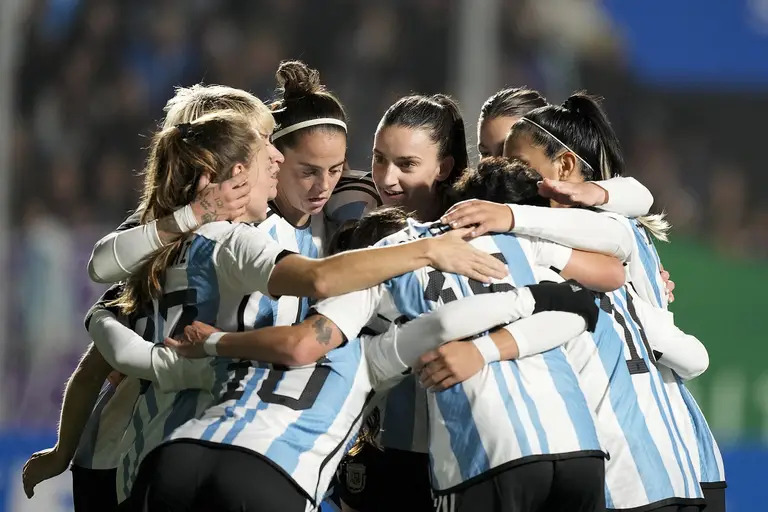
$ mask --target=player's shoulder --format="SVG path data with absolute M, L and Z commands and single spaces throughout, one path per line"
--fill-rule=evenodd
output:
M 272 241 L 268 235 L 253 224 L 241 222 L 220 221 L 206 224 L 195 231 L 195 237 L 202 238 L 208 240 L 218 245 L 232 248 L 245 243 L 253 243 L 254 241 L 262 243 L 267 243 Z
M 431 222 L 425 223 L 409 218 L 406 226 L 402 229 L 380 240 L 375 246 L 387 246 L 410 241 L 422 238 L 436 236 L 451 229 L 450 226 L 436 222 Z

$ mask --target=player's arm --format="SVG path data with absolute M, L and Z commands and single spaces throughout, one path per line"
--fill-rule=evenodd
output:
M 473 376 L 489 363 L 502 360 L 513 360 L 541 353 L 560 346 L 584 332 L 587 328 L 587 322 L 583 317 L 573 313 L 557 311 L 543 311 L 493 331 L 489 334 L 470 341 L 457 341 L 446 344 L 421 356 L 415 368 L 419 373 L 420 381 L 424 387 L 435 391 L 446 389 Z M 593 315 L 596 321 L 597 312 Z
M 545 179 L 539 184 L 539 195 L 552 199 L 563 205 L 594 207 L 602 210 L 619 214 L 628 217 L 638 217 L 648 214 L 654 201 L 653 196 L 647 188 L 635 179 L 631 177 L 615 177 L 607 180 L 576 183 Z
M 40 451 L 32 455 L 25 465 L 23 471 L 23 484 L 26 495 L 30 498 L 34 495 L 34 487 L 38 484 L 62 473 L 70 463 L 75 453 L 82 433 L 94 407 L 101 388 L 111 368 L 91 344 L 68 381 L 65 390 L 60 415 L 57 444 L 52 448 Z
M 591 292 L 570 284 L 543 283 L 506 292 L 476 295 L 442 305 L 436 311 L 423 315 L 400 326 L 391 325 L 386 333 L 367 339 L 364 345 L 371 374 L 377 388 L 381 386 L 388 387 L 398 381 L 408 369 L 418 365 L 421 355 L 436 349 L 445 343 L 483 333 L 495 327 L 507 324 L 532 315 L 536 316 L 543 311 L 569 311 L 581 316 L 593 330 L 597 315 L 597 309 Z M 496 336 L 501 353 L 509 360 L 518 357 L 518 348 L 513 338 L 510 345 L 508 338 Z M 540 336 L 534 341 L 548 346 L 529 349 L 538 351 L 549 350 L 551 342 L 547 336 Z M 556 316 L 548 320 L 544 318 L 538 325 L 560 319 Z M 527 352 L 531 343 L 527 343 L 522 349 Z M 474 341 L 480 349 L 482 341 Z M 565 322 L 573 322 L 572 318 L 565 318 Z
M 473 247 L 462 239 L 470 230 L 457 230 L 438 236 L 389 246 L 349 251 L 322 259 L 313 259 L 293 254 L 282 259 L 276 266 L 269 280 L 269 293 L 274 296 L 290 295 L 326 298 L 374 286 L 390 278 L 427 266 L 431 266 L 442 271 L 460 274 L 482 282 L 490 282 L 490 278 L 503 278 L 507 273 L 507 267 L 488 254 Z
M 106 309 L 95 309 L 86 321 L 86 327 L 99 351 L 112 367 L 126 375 L 156 383 L 162 392 L 172 392 L 188 389 L 211 389 L 215 377 L 210 362 L 210 358 L 190 360 L 181 357 L 171 349 L 160 344 L 149 343 L 117 319 L 114 313 Z
M 118 319 L 116 309 L 105 306 L 120 293 L 120 285 L 113 285 L 89 311 L 85 318 L 85 326 L 100 356 L 113 368 L 126 375 L 156 383 L 163 392 L 179 391 L 185 389 L 210 389 L 214 379 L 213 371 L 208 360 L 190 360 L 179 357 L 173 350 L 160 344 L 152 344 L 144 339 Z
M 654 353 L 657 362 L 675 371 L 682 379 L 687 380 L 694 378 L 702 374 L 708 368 L 709 360 L 708 353 L 705 346 L 694 336 L 685 333 L 674 324 L 673 314 L 669 311 L 653 306 L 640 299 L 634 300 L 630 297 L 631 305 L 636 313 L 645 332 L 649 344 Z
M 538 266 L 551 269 L 559 273 L 565 279 L 571 279 L 592 290 L 606 292 L 616 290 L 626 282 L 626 273 L 623 265 L 618 259 L 602 254 L 577 250 L 539 238 L 531 238 L 531 247 L 533 251 L 533 263 Z
M 356 338 L 361 330 L 375 313 L 381 300 L 384 284 L 376 287 L 350 293 L 322 301 L 315 306 L 317 313 L 310 315 L 302 322 L 293 326 L 277 326 L 236 333 L 217 332 L 213 327 L 197 322 L 184 329 L 185 340 L 166 339 L 165 344 L 171 347 L 184 357 L 197 358 L 212 355 L 255 360 L 292 366 L 301 366 L 313 363 L 333 349 L 343 344 L 346 340 Z
M 276 297 L 283 295 L 324 298 L 368 288 L 394 277 L 425 266 L 431 266 L 449 272 L 458 273 L 483 282 L 490 282 L 490 277 L 503 278 L 508 272 L 506 266 L 488 254 L 473 247 L 462 239 L 469 230 L 459 230 L 435 237 L 383 247 L 351 251 L 321 259 L 307 258 L 283 249 L 265 233 L 248 225 L 240 225 L 234 229 L 231 236 L 218 252 L 216 257 L 218 273 L 234 289 L 246 294 L 258 291 Z
M 165 217 L 144 224 L 140 223 L 141 211 L 135 212 L 114 231 L 96 242 L 88 266 L 89 277 L 96 282 L 103 283 L 115 283 L 125 279 L 135 272 L 147 257 L 165 245 L 174 241 L 184 234 L 208 222 L 233 219 L 244 213 L 249 197 L 250 186 L 247 180 L 247 173 L 240 173 L 219 184 L 211 184 L 202 178 L 195 199 L 188 205 Z

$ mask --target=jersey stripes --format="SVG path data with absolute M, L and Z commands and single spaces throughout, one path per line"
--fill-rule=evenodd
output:
M 602 453 L 591 412 L 580 388 L 578 378 L 561 347 L 553 350 L 517 361 L 503 361 L 490 364 L 479 373 L 463 383 L 441 392 L 428 394 L 430 446 L 434 487 L 441 492 L 447 492 L 502 465 L 525 462 L 533 458 Z M 460 297 L 535 283 L 531 262 L 534 252 L 531 239 L 505 234 L 480 237 L 471 243 L 486 252 L 500 255 L 509 265 L 510 275 L 501 282 L 488 286 L 463 277 L 426 268 L 397 277 L 386 283 L 386 290 L 392 297 L 400 313 L 412 318 Z M 410 223 L 408 229 L 384 240 L 381 245 L 396 243 L 422 236 L 431 236 L 429 225 Z
M 606 463 L 606 500 L 608 508 L 621 510 L 675 503 L 686 504 L 698 504 L 702 497 L 693 464 L 673 417 L 662 376 L 655 365 L 641 326 L 633 312 L 632 293 L 626 287 L 610 294 L 602 294 L 598 300 L 601 310 L 596 330 L 593 335 L 585 334 L 566 344 L 570 357 L 578 369 L 584 391 L 597 415 L 601 439 L 610 456 Z
M 681 379 L 670 369 L 660 366 L 659 370 L 663 376 L 664 385 L 667 390 L 674 419 L 682 433 L 686 445 L 696 468 L 699 480 L 704 484 L 713 484 L 718 485 L 725 482 L 725 476 L 722 458 L 718 445 L 696 401 Z M 640 297 L 653 304 L 666 309 L 667 303 L 664 284 L 660 277 L 660 259 L 649 233 L 637 220 L 626 219 L 635 237 L 636 245 L 632 257 L 642 262 L 642 267 L 629 265 L 630 281 Z
M 246 361 L 233 362 L 228 369 L 228 378 L 213 391 L 216 404 L 198 418 L 188 422 L 171 435 L 171 440 L 192 439 L 235 446 L 268 458 L 288 476 L 293 479 L 315 504 L 320 502 L 348 445 L 356 434 L 362 419 L 362 412 L 371 390 L 371 382 L 358 338 L 333 351 L 315 364 L 302 367 L 290 367 Z M 302 321 L 309 311 L 309 300 L 285 296 L 275 300 L 255 292 L 239 305 L 243 326 L 289 325 Z M 275 213 L 259 225 L 258 229 L 267 233 L 284 248 L 315 258 L 323 256 L 326 230 L 323 215 L 315 215 L 304 228 L 296 228 Z

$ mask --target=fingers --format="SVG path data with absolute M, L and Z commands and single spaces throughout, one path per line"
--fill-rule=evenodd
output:
M 248 172 L 242 172 L 237 174 L 236 174 L 227 180 L 223 183 L 235 189 L 242 186 L 248 182 Z
M 676 286 L 676 284 L 674 281 L 670 280 L 668 280 L 666 284 L 667 290 L 669 293 L 673 292 Z
M 508 275 L 508 269 L 507 265 L 491 255 L 482 251 L 472 248 L 477 252 L 478 260 L 475 268 L 484 272 L 487 276 L 498 279 L 502 279 Z
M 452 375 L 442 381 L 433 386 L 430 390 L 433 391 L 442 391 L 447 389 L 461 382 L 454 376 Z
M 441 222 L 448 224 L 452 221 L 456 219 L 457 213 L 472 205 L 476 200 L 471 199 L 457 203 L 450 208 L 448 210 L 441 218 Z
M 414 370 L 419 371 L 427 365 L 433 361 L 434 361 L 440 357 L 440 355 L 437 350 L 433 350 L 424 354 L 420 357 Z
M 437 385 L 452 375 L 452 371 L 445 367 L 440 367 L 431 373 L 427 373 L 428 367 L 422 372 L 420 382 L 424 388 L 429 389 Z
M 453 239 L 459 239 L 468 240 L 474 237 L 473 233 L 474 227 L 463 227 L 465 228 L 454 229 L 441 236 L 446 236 Z
M 183 346 L 183 342 L 181 342 L 167 336 L 164 340 L 164 345 L 169 347 L 177 351 Z
M 669 303 L 671 304 L 675 299 L 674 294 L 670 292 L 667 296 L 668 302 Z

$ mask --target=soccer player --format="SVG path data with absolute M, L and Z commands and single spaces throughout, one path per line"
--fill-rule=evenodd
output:
M 536 461 L 573 457 L 574 462 L 562 464 L 562 472 L 575 471 L 584 477 L 579 482 L 580 489 L 567 496 L 577 508 L 580 499 L 586 510 L 603 501 L 603 461 L 589 410 L 562 350 L 518 362 L 500 364 L 497 370 L 485 375 L 458 396 L 450 392 L 429 397 L 431 434 L 430 441 L 437 487 L 442 492 L 474 487 L 484 480 L 498 478 L 494 473 L 504 470 L 504 478 L 526 483 L 523 488 L 536 487 L 541 492 L 536 496 L 544 502 L 550 495 L 551 476 L 549 464 L 527 465 Z M 322 316 L 315 315 L 296 327 L 263 329 L 240 335 L 223 335 L 215 349 L 226 355 L 252 347 L 250 358 L 263 359 L 274 350 L 287 350 L 290 341 L 298 353 L 308 352 L 305 360 L 313 360 L 325 353 L 327 343 L 335 347 L 343 342 L 342 331 L 351 340 L 375 313 L 390 318 L 402 315 L 413 318 L 439 304 L 449 302 L 460 296 L 488 291 L 482 285 L 427 269 L 423 269 L 397 278 L 375 288 L 322 302 L 317 307 Z M 540 261 L 559 268 L 567 268 L 572 250 L 562 247 L 541 245 L 530 239 L 499 235 L 475 240 L 487 251 L 500 254 L 509 264 L 513 277 L 491 289 L 534 283 L 528 260 Z M 385 240 L 382 244 L 394 244 L 412 237 L 429 237 L 438 226 L 411 223 L 409 228 Z M 506 496 L 506 506 L 520 505 L 525 491 L 519 487 Z M 500 422 L 497 426 L 479 420 L 474 424 L 467 424 L 467 417 L 486 418 L 491 411 Z M 509 408 L 510 416 L 505 420 L 497 414 Z M 541 478 L 549 485 L 533 485 L 540 482 L 537 467 L 543 471 Z M 490 501 L 497 498 L 487 491 L 484 499 Z M 526 375 L 522 382 L 516 379 L 519 364 L 520 375 Z M 454 429 L 471 432 L 470 436 L 460 435 Z M 553 493 L 567 490 L 556 485 Z M 323 338 L 323 344 L 318 344 L 318 332 Z M 526 411 L 522 419 L 518 418 L 519 411 Z M 467 499 L 463 507 L 473 506 Z M 536 406 L 546 402 L 550 407 Z M 440 403 L 443 398 L 452 404 Z M 546 255 L 551 249 L 552 259 Z
M 594 335 L 569 342 L 566 348 L 579 373 L 585 394 L 597 415 L 599 432 L 610 457 L 606 469 L 606 498 L 609 509 L 687 510 L 702 503 L 692 463 L 673 421 L 666 399 L 662 373 L 655 363 L 673 369 L 685 378 L 692 378 L 705 370 L 708 362 L 706 350 L 699 341 L 676 328 L 667 313 L 643 301 L 629 285 L 622 290 L 602 296 L 599 302 L 602 310 Z M 541 200 L 537 193 L 537 183 L 542 177 L 518 161 L 511 163 L 498 159 L 482 161 L 477 172 L 467 174 L 457 185 L 476 197 L 497 202 L 508 201 L 516 204 L 499 208 L 497 226 L 509 221 L 509 211 L 526 211 L 518 203 L 531 204 L 532 200 Z M 478 371 L 482 365 L 465 363 L 467 357 L 460 343 L 443 346 L 440 359 L 430 354 L 423 361 L 434 361 L 422 377 L 425 385 L 442 389 L 445 385 L 462 380 Z M 581 225 L 597 213 L 553 209 L 553 217 L 561 217 L 561 223 L 572 224 L 567 215 L 577 214 Z M 584 236 L 585 228 L 577 228 L 557 237 Z M 539 277 L 549 269 L 538 269 Z
M 440 237 L 436 244 L 402 246 L 385 252 L 351 253 L 324 260 L 307 259 L 283 249 L 261 231 L 241 223 L 215 223 L 190 239 L 167 246 L 142 266 L 141 271 L 129 279 L 118 304 L 124 314 L 132 313 L 149 298 L 149 291 L 161 284 L 156 278 L 162 270 L 165 275 L 161 297 L 133 323 L 150 340 L 161 341 L 160 337 L 173 333 L 195 318 L 205 319 L 236 329 L 240 322 L 242 297 L 254 291 L 276 295 L 292 293 L 298 296 L 325 296 L 368 285 L 371 278 L 378 281 L 420 266 L 427 261 L 478 276 L 470 267 L 477 265 L 492 275 L 503 275 L 498 262 L 473 249 L 458 237 Z M 243 118 L 231 119 L 232 114 L 204 117 L 192 123 L 164 130 L 155 137 L 146 182 L 146 205 L 144 220 L 160 217 L 171 207 L 178 206 L 201 173 L 209 174 L 212 180 L 243 168 L 251 173 L 249 180 L 258 180 L 259 187 L 253 186 L 245 220 L 263 220 L 266 216 L 266 201 L 274 192 L 274 175 L 283 156 L 269 142 L 271 115 L 264 110 L 261 131 L 257 134 Z M 134 411 L 133 419 L 123 439 L 124 458 L 118 469 L 121 478 L 117 493 L 126 495 L 142 457 L 172 430 L 208 405 L 211 397 L 195 392 L 160 394 L 154 385 L 146 385 Z M 228 370 L 239 380 L 243 367 L 233 367 Z
M 516 122 L 524 115 L 536 108 L 547 105 L 545 98 L 537 91 L 522 87 L 520 88 L 506 88 L 497 92 L 487 99 L 481 108 L 477 126 L 478 142 L 478 152 L 482 158 L 493 156 L 502 156 L 504 143 L 511 127 Z
M 119 454 L 117 448 L 139 391 L 139 382 L 134 379 L 113 380 L 104 387 L 105 380 L 112 370 L 98 351 L 90 346 L 68 382 L 63 399 L 58 441 L 55 447 L 32 455 L 23 469 L 24 490 L 30 498 L 37 483 L 60 474 L 75 457 L 72 465 L 75 509 L 80 512 L 113 510 L 117 505 L 114 485 Z M 209 219 L 231 219 L 243 214 L 249 198 L 250 185 L 244 172 L 217 184 L 212 184 L 203 176 L 199 182 L 197 192 L 190 205 L 173 215 L 137 227 L 140 209 L 120 226 L 117 232 L 109 235 L 97 244 L 89 266 L 90 276 L 99 282 L 103 276 L 109 279 L 120 280 L 128 275 L 123 267 L 136 268 L 139 261 L 159 246 L 180 236 L 185 220 L 193 216 L 195 225 Z M 196 85 L 188 88 L 178 88 L 165 107 L 166 117 L 163 124 L 166 128 L 191 121 L 202 115 L 216 111 L 229 110 L 253 117 L 263 106 L 259 100 L 245 91 L 228 87 Z M 206 208 L 214 205 L 216 209 L 214 217 Z
M 505 147 L 505 157 L 521 157 L 527 161 L 535 161 L 542 169 L 543 175 L 553 181 L 551 187 L 560 201 L 570 203 L 569 195 L 589 198 L 588 206 L 595 204 L 595 186 L 589 182 L 578 186 L 565 181 L 578 182 L 585 179 L 623 174 L 623 165 L 615 136 L 599 106 L 587 97 L 575 94 L 565 107 L 551 106 L 533 111 L 514 126 Z M 682 383 L 681 377 L 687 376 L 681 367 L 666 368 L 663 355 L 659 369 L 663 382 L 662 407 L 675 426 L 692 461 L 707 498 L 708 506 L 718 509 L 724 506 L 722 463 L 716 444 L 700 412 Z M 632 237 L 632 250 L 627 262 L 629 278 L 633 290 L 649 303 L 664 307 L 666 297 L 658 258 L 647 231 L 655 232 L 659 238 L 665 239 L 666 223 L 659 217 L 650 216 L 634 220 L 616 217 Z M 512 210 L 517 214 L 514 231 L 535 233 L 564 243 L 578 237 L 603 238 L 603 234 L 588 220 L 594 216 L 587 212 L 569 212 L 573 217 L 568 221 L 568 212 L 553 210 L 545 216 L 515 205 Z M 489 229 L 509 229 L 509 209 L 469 202 L 458 207 L 444 219 L 457 226 L 480 223 L 479 232 Z M 498 212 L 494 228 L 481 218 L 487 214 L 480 212 L 487 207 Z M 674 497 L 685 503 L 688 498 L 697 499 L 695 494 L 687 495 L 684 489 L 676 489 Z M 605 200 L 606 191 L 600 191 L 598 200 Z M 582 176 L 579 169 L 587 169 Z M 577 147 L 581 154 L 573 153 Z M 592 169 L 600 169 L 599 175 Z

